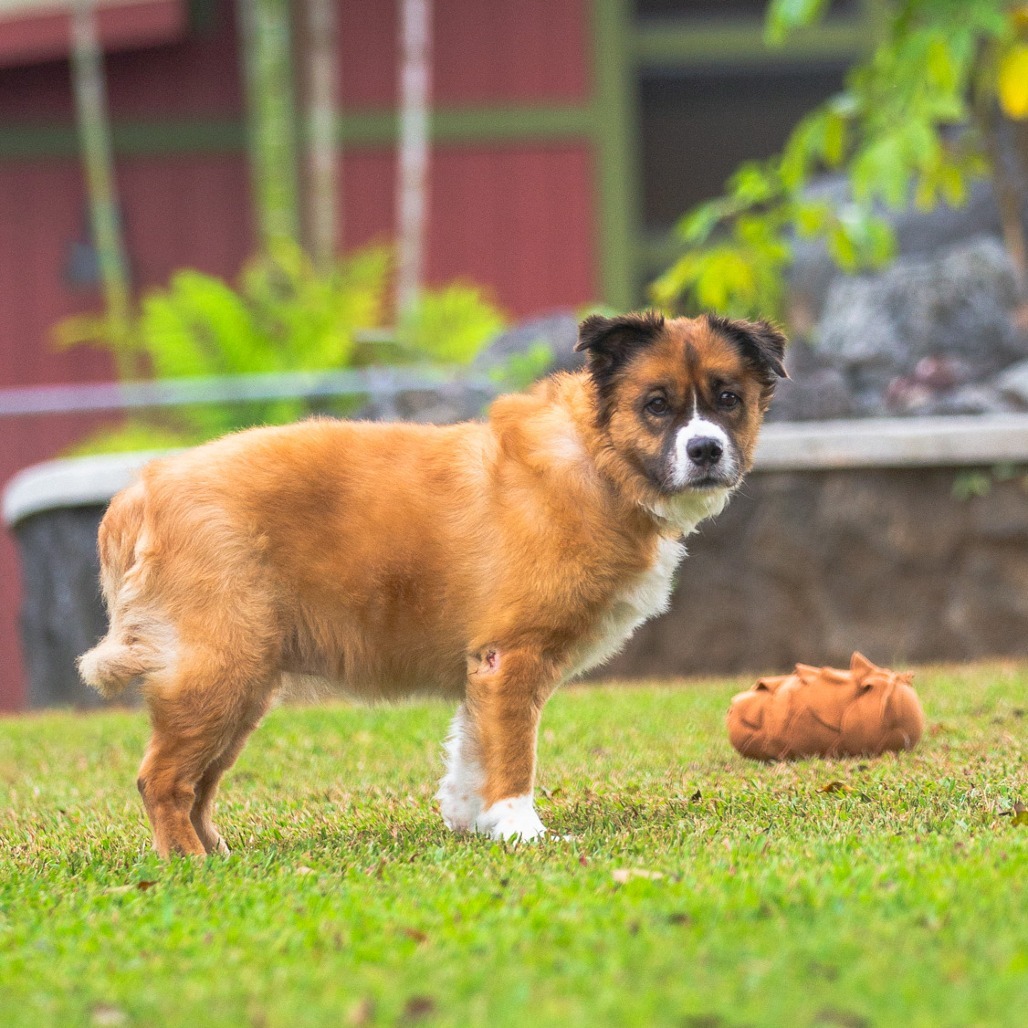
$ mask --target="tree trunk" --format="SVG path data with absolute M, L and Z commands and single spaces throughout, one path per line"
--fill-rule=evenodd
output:
M 1022 123 L 1005 121 L 997 112 L 996 119 L 990 127 L 989 145 L 992 164 L 993 189 L 999 210 L 1004 242 L 1014 266 L 1023 304 L 1028 302 L 1028 241 L 1024 219 L 1024 212 L 1028 203 L 1028 194 L 1025 187 L 1028 170 L 1023 154 L 1028 153 L 1028 131 Z M 1003 132 L 1009 136 L 1005 146 L 1000 138 Z

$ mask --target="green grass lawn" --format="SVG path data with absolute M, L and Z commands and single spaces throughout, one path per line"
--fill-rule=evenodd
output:
M 449 708 L 429 703 L 396 709 L 284 708 L 273 711 L 225 782 L 217 822 L 235 851 L 230 859 L 161 863 L 153 854 L 134 782 L 147 731 L 143 713 L 55 714 L 0 721 L 0 1024 L 13 1025 L 509 1025 L 858 1026 L 1024 1025 L 1028 1016 L 1028 823 L 1009 814 L 1017 800 L 1028 802 L 1028 666 L 993 666 L 923 671 L 916 680 L 930 725 L 918 750 L 898 758 L 763 766 L 739 759 L 728 745 L 722 717 L 738 682 L 567 689 L 549 704 L 541 741 L 540 814 L 551 829 L 570 838 L 519 848 L 448 835 L 432 805 Z

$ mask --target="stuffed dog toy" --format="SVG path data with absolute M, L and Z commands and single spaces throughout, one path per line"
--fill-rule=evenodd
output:
M 866 756 L 910 749 L 918 743 L 924 729 L 924 715 L 912 684 L 912 676 L 877 667 L 863 655 L 854 652 L 849 671 L 797 664 L 792 675 L 760 679 L 754 688 L 734 696 L 726 719 L 731 743 L 744 757 L 768 761 L 817 756 L 825 757 Z

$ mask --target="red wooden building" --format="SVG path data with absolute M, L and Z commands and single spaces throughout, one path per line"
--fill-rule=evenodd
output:
M 487 285 L 512 316 L 524 316 L 598 300 L 629 307 L 667 255 L 667 231 L 678 212 L 713 192 L 739 159 L 773 152 L 796 117 L 837 84 L 843 67 L 868 37 L 876 2 L 841 1 L 823 29 L 771 54 L 761 43 L 759 0 L 434 0 L 433 104 L 427 274 L 432 282 L 461 276 Z M 178 267 L 191 266 L 232 278 L 252 248 L 241 73 L 232 0 L 98 0 L 120 203 L 133 282 L 138 288 L 161 284 Z M 54 352 L 50 329 L 63 315 L 99 307 L 98 287 L 75 264 L 90 242 L 68 59 L 67 1 L 11 0 L 0 7 L 0 387 L 110 378 L 111 368 L 100 354 Z M 337 131 L 344 203 L 340 215 L 345 248 L 390 236 L 394 218 L 398 10 L 397 0 L 338 0 L 342 108 Z M 0 420 L 0 484 L 25 465 L 53 457 L 95 423 L 79 415 Z M 0 709 L 17 709 L 23 696 L 17 641 L 18 569 L 11 539 L 0 537 Z

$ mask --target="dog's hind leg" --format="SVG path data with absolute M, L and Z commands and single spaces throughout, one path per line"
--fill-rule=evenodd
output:
M 220 780 L 227 770 L 234 764 L 250 735 L 260 722 L 269 705 L 270 695 L 258 699 L 239 722 L 234 736 L 222 753 L 208 765 L 196 786 L 190 820 L 199 839 L 208 854 L 216 852 L 225 855 L 229 854 L 229 847 L 212 822 L 214 800 Z
M 241 677 L 239 669 L 229 669 L 222 659 L 198 656 L 183 661 L 170 681 L 148 683 L 147 694 L 153 732 L 139 772 L 138 785 L 153 831 L 155 849 L 164 857 L 173 853 L 205 855 L 221 841 L 210 824 L 210 803 L 217 780 L 236 757 L 260 716 L 255 714 L 270 692 L 268 683 Z M 198 808 L 202 839 L 192 814 Z

